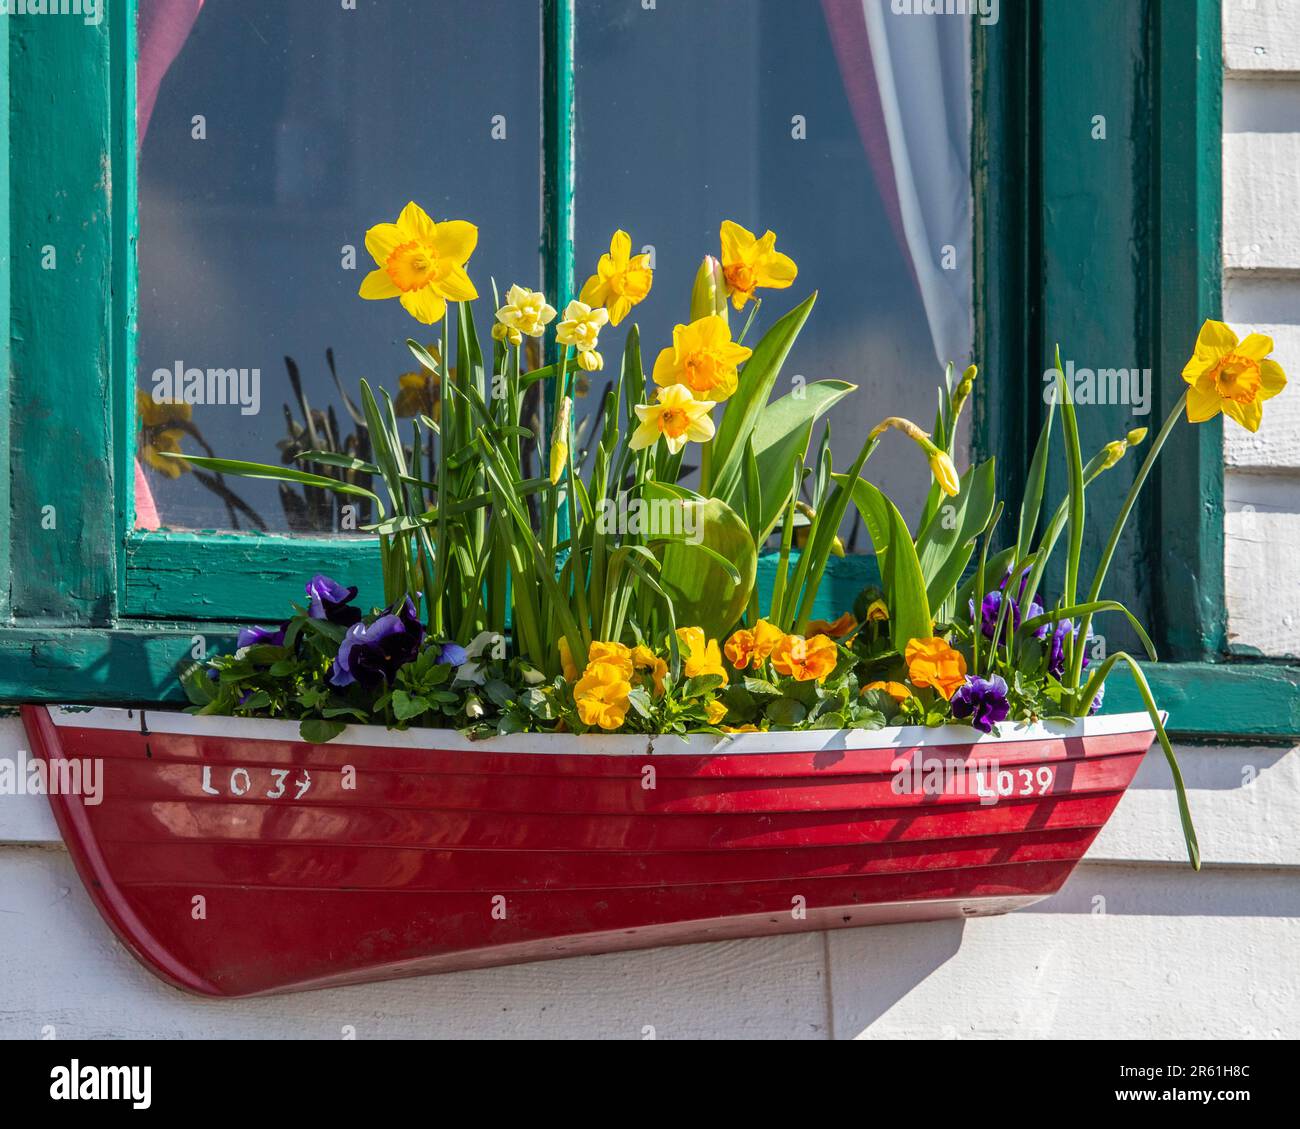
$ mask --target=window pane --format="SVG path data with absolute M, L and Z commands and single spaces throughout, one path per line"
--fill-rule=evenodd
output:
M 833 410 L 832 431 L 837 469 L 847 470 L 872 425 L 886 415 L 910 416 L 928 430 L 934 417 L 941 358 L 966 366 L 971 351 L 971 245 L 969 19 L 894 15 L 883 0 L 703 0 L 645 8 L 636 0 L 585 0 L 577 8 L 577 196 L 579 276 L 586 277 L 616 228 L 629 230 L 635 250 L 653 245 L 657 270 L 653 293 L 632 315 L 641 327 L 647 366 L 670 340 L 673 325 L 687 318 L 690 283 L 704 253 L 719 254 L 719 222 L 731 218 L 760 235 L 769 228 L 778 234 L 777 248 L 796 260 L 800 275 L 789 291 L 759 291 L 765 300 L 755 328 L 760 332 L 813 290 L 821 291 L 816 308 L 785 368 L 778 395 L 790 391 L 792 378 L 847 380 L 861 389 Z M 913 445 L 894 435 L 872 460 L 872 476 L 911 518 L 918 514 L 928 485 L 926 465 Z M 734 333 L 744 320 L 731 312 Z
M 356 291 L 373 264 L 362 242 L 368 226 L 395 219 L 408 200 L 418 200 L 435 219 L 464 218 L 479 226 L 480 242 L 468 269 L 481 294 L 490 295 L 491 279 L 537 283 L 540 276 L 540 4 L 525 0 L 361 0 L 354 11 L 334 2 L 268 4 L 263 0 L 141 0 L 139 24 L 139 315 L 138 386 L 149 394 L 157 371 L 247 369 L 243 404 L 196 403 L 190 422 L 169 429 L 163 409 L 142 413 L 146 491 L 137 490 L 137 525 L 230 528 L 232 512 L 211 477 L 187 472 L 171 478 L 148 458 L 156 446 L 275 463 L 290 429 L 305 423 L 284 358 L 297 362 L 305 398 L 314 411 L 333 411 L 342 443 L 354 428 L 326 365 L 327 348 L 350 397 L 362 375 L 397 394 L 400 375 L 414 367 L 405 338 L 435 339 L 394 301 L 362 301 Z M 304 511 L 300 492 L 286 502 L 273 483 L 226 478 L 225 485 L 273 530 L 338 531 L 339 514 L 330 506 Z M 256 411 L 252 411 L 253 370 L 260 372 Z M 254 524 L 237 511 L 239 528 Z

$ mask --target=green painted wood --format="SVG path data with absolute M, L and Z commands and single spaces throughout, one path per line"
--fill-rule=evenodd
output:
M 114 433 L 114 515 L 115 519 L 119 608 L 123 606 L 126 571 L 126 533 L 134 527 L 134 507 L 136 411 L 135 405 L 138 302 L 138 171 L 136 117 L 136 38 L 137 0 L 119 0 L 109 11 L 111 46 L 111 101 L 114 120 L 112 159 L 113 181 L 117 188 L 112 201 L 112 359 L 113 371 L 112 422 Z
M 575 196 L 574 77 L 574 53 L 575 31 L 574 0 L 543 0 L 544 88 L 543 150 L 544 156 L 544 224 L 542 253 L 544 265 L 545 291 L 560 310 L 574 295 L 574 200 Z
M 290 602 L 304 600 L 304 586 L 316 573 L 324 573 L 346 584 L 359 586 L 359 605 L 368 608 L 383 603 L 383 588 L 376 541 L 364 538 L 325 540 L 249 534 L 155 532 L 133 534 L 127 544 L 126 605 L 133 615 L 159 620 L 278 620 L 291 613 Z
M 1183 738 L 1251 743 L 1294 743 L 1300 740 L 1300 667 L 1277 664 L 1208 662 L 1153 664 L 1143 667 L 1158 705 L 1169 712 L 1168 730 Z M 1141 711 L 1144 707 L 1130 677 L 1117 667 L 1107 682 L 1106 713 Z
M 10 374 L 11 360 L 10 333 L 0 335 L 0 508 L 10 497 Z M 10 178 L 5 176 L 0 182 L 0 312 L 6 325 L 10 324 L 11 287 L 10 226 Z M 0 151 L 9 154 L 9 21 L 0 19 Z M 11 564 L 10 538 L 6 528 L 0 538 L 0 623 L 9 616 Z M 0 511 L 0 524 L 8 520 L 8 514 Z
M 1157 275 L 1153 289 L 1156 360 L 1162 417 L 1170 410 L 1186 386 L 1179 375 L 1192 350 L 1196 332 L 1206 317 L 1220 318 L 1221 295 L 1222 127 L 1222 58 L 1219 0 L 1159 0 L 1153 9 L 1158 47 L 1158 155 L 1154 162 L 1157 254 L 1154 259 Z M 1154 622 L 1167 658 L 1182 660 L 1212 659 L 1225 652 L 1223 419 L 1192 427 L 1182 423 L 1165 446 L 1153 492 L 1159 507 L 1160 526 L 1152 546 L 1151 567 L 1158 580 Z
M 116 613 L 116 526 L 113 499 L 110 296 L 112 287 L 109 61 L 108 21 L 94 27 L 72 18 L 17 18 L 9 20 L 11 178 L 22 189 L 10 199 L 10 248 L 12 257 L 10 470 L 11 474 L 11 613 L 17 617 L 44 617 L 74 624 L 110 624 Z
M 973 395 L 972 457 L 976 462 L 996 456 L 998 495 L 1009 499 L 1021 496 L 1033 443 L 1026 440 L 1039 426 L 1034 370 L 1041 367 L 1038 356 L 1041 337 L 1041 274 L 1037 97 L 1041 75 L 1036 65 L 1040 29 L 1036 4 L 1004 5 L 998 25 L 986 32 L 976 28 L 972 36 L 973 76 L 972 169 L 975 204 L 974 219 L 975 358 L 982 372 Z
M 1030 374 L 1039 419 L 1045 411 L 1044 379 L 1059 341 L 1066 370 L 1151 369 L 1151 384 L 1169 377 L 1156 370 L 1152 305 L 1153 175 L 1151 84 L 1152 26 L 1147 3 L 1108 0 L 1089 4 L 1049 3 L 1041 5 L 1041 108 L 1042 338 Z M 1104 595 L 1124 602 L 1142 621 L 1150 623 L 1153 598 L 1149 545 L 1158 511 L 1154 493 L 1148 490 L 1128 524 L 1109 573 Z M 1139 464 L 1131 455 L 1088 488 L 1081 585 L 1085 589 Z M 1076 406 L 1084 462 L 1103 445 L 1140 426 L 1159 427 L 1154 398 L 1148 415 L 1134 415 L 1131 403 L 1081 403 Z M 1069 492 L 1059 426 L 1048 480 L 1047 513 Z M 1110 650 L 1136 648 L 1130 629 L 1111 619 L 1096 626 L 1106 633 Z M 1044 599 L 1053 603 L 1062 590 L 1064 551 L 1058 551 L 1043 586 Z

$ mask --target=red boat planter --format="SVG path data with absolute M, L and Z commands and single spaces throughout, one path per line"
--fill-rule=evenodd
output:
M 450 731 L 353 727 L 327 746 L 303 743 L 294 723 L 147 711 L 30 706 L 23 713 L 34 751 L 47 761 L 99 759 L 103 767 L 99 797 L 50 793 L 53 810 L 86 888 L 111 927 L 142 963 L 173 985 L 204 995 L 234 997 L 667 944 L 1008 912 L 1057 892 L 1112 812 L 1155 736 L 1147 714 L 1100 716 L 1065 726 L 1005 726 L 999 739 L 961 728 L 742 734 L 730 738 L 530 735 L 473 743 Z

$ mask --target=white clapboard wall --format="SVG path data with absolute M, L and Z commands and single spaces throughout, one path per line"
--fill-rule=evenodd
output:
M 1290 387 L 1265 407 L 1265 424 L 1255 436 L 1225 421 L 1226 575 L 1230 643 L 1265 655 L 1300 656 L 1300 0 L 1223 0 L 1225 80 L 1223 158 L 1224 316 L 1235 327 L 1269 334 L 1275 339 L 1275 356 L 1289 372 Z

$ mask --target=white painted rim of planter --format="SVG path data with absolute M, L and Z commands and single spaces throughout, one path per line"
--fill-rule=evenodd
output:
M 474 741 L 451 729 L 414 728 L 400 732 L 373 725 L 349 725 L 329 744 L 389 748 L 565 755 L 707 754 L 712 753 L 767 755 L 783 752 L 810 752 L 856 749 L 994 745 L 1018 741 L 1056 740 L 1154 731 L 1149 714 L 1143 712 L 1088 717 L 1069 724 L 1046 723 L 1002 725 L 1000 738 L 959 724 L 933 728 L 921 726 L 888 727 L 880 730 L 820 730 L 796 732 L 734 734 L 721 737 L 702 734 L 682 738 L 671 735 L 521 734 Z M 48 706 L 51 719 L 59 727 L 131 731 L 237 739 L 299 742 L 298 721 L 197 715 L 172 711 L 76 706 Z

